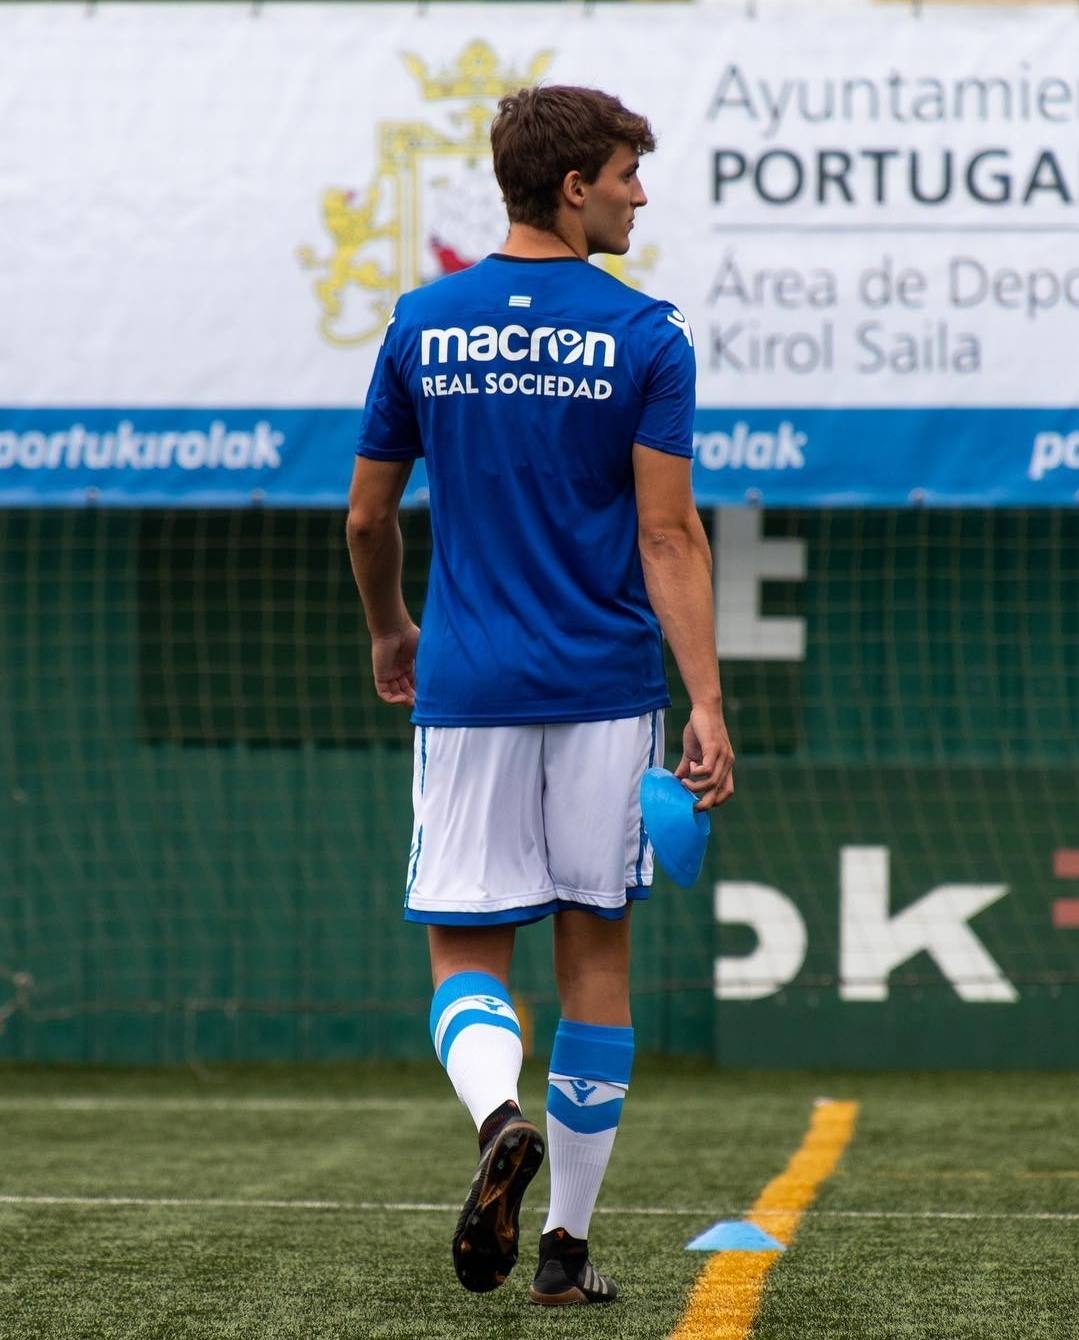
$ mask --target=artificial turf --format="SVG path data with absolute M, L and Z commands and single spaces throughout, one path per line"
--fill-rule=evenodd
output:
M 744 1211 L 800 1144 L 816 1096 L 855 1099 L 862 1105 L 853 1142 L 769 1278 L 753 1340 L 1072 1340 L 1079 1335 L 1079 1081 L 1068 1075 L 873 1075 L 721 1073 L 702 1064 L 640 1061 L 591 1239 L 595 1264 L 617 1277 L 624 1296 L 614 1307 L 549 1311 L 528 1306 L 525 1295 L 548 1182 L 541 1171 L 523 1213 L 522 1262 L 503 1290 L 480 1298 L 464 1294 L 454 1280 L 447 1242 L 476 1157 L 472 1129 L 436 1066 L 260 1067 L 133 1071 L 0 1065 L 0 1198 L 0 1254 L 0 1340 L 367 1340 L 506 1340 L 598 1336 L 660 1340 L 673 1330 L 704 1257 L 683 1245 L 712 1222 Z M 521 1090 L 527 1111 L 542 1111 L 543 1070 L 530 1063 Z M 172 1205 L 47 1204 L 22 1197 L 172 1200 Z

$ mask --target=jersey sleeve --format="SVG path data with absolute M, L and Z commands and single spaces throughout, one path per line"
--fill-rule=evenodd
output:
M 400 324 L 395 311 L 386 332 L 376 362 L 363 412 L 363 419 L 356 454 L 379 460 L 410 460 L 424 455 L 414 407 L 401 373 L 398 352 Z
M 690 327 L 685 317 L 676 308 L 661 306 L 649 324 L 652 337 L 656 342 L 656 349 L 644 382 L 644 403 L 634 440 L 649 447 L 676 455 L 691 457 L 693 453 L 693 428 L 695 404 L 696 367 Z

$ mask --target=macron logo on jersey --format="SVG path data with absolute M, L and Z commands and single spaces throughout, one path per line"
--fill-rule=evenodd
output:
M 563 365 L 614 367 L 617 342 L 613 336 L 604 332 L 540 326 L 530 331 L 520 324 L 509 324 L 500 328 L 490 325 L 478 325 L 467 331 L 461 327 L 426 328 L 421 331 L 421 365 L 473 362 L 491 362 L 500 357 L 506 361 L 539 363 L 546 360 Z

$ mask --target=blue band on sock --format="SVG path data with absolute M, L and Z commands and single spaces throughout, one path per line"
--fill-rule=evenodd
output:
M 551 1055 L 550 1073 L 628 1086 L 634 1057 L 634 1031 L 632 1027 L 610 1027 L 563 1019 L 558 1024 Z
M 548 1113 L 570 1129 L 578 1133 L 594 1134 L 614 1128 L 619 1124 L 624 1099 L 618 1098 L 588 1106 L 577 1105 L 553 1084 L 548 1087 L 546 1107 Z
M 507 1016 L 482 1009 L 463 1009 L 455 1015 L 445 1031 L 438 1053 L 441 1064 L 445 1066 L 449 1052 L 453 1042 L 462 1030 L 470 1026 L 477 1025 L 507 1029 L 520 1038 L 520 1026 L 515 1016 Z
M 429 1020 L 430 1035 L 433 1043 L 437 1026 L 445 1009 L 456 1001 L 467 996 L 490 996 L 501 1000 L 512 1007 L 512 1001 L 507 988 L 499 979 L 488 973 L 480 971 L 466 971 L 449 976 L 438 988 L 433 997 Z

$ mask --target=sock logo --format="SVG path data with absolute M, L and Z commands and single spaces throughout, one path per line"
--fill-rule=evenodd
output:
M 570 1082 L 576 1100 L 580 1105 L 584 1105 L 587 1101 L 589 1097 L 597 1091 L 597 1085 L 589 1085 L 587 1081 L 580 1079 L 572 1079 Z
M 478 1002 L 493 1013 L 498 1013 L 506 1008 L 506 1003 L 498 998 L 490 996 L 482 996 L 476 998 Z

